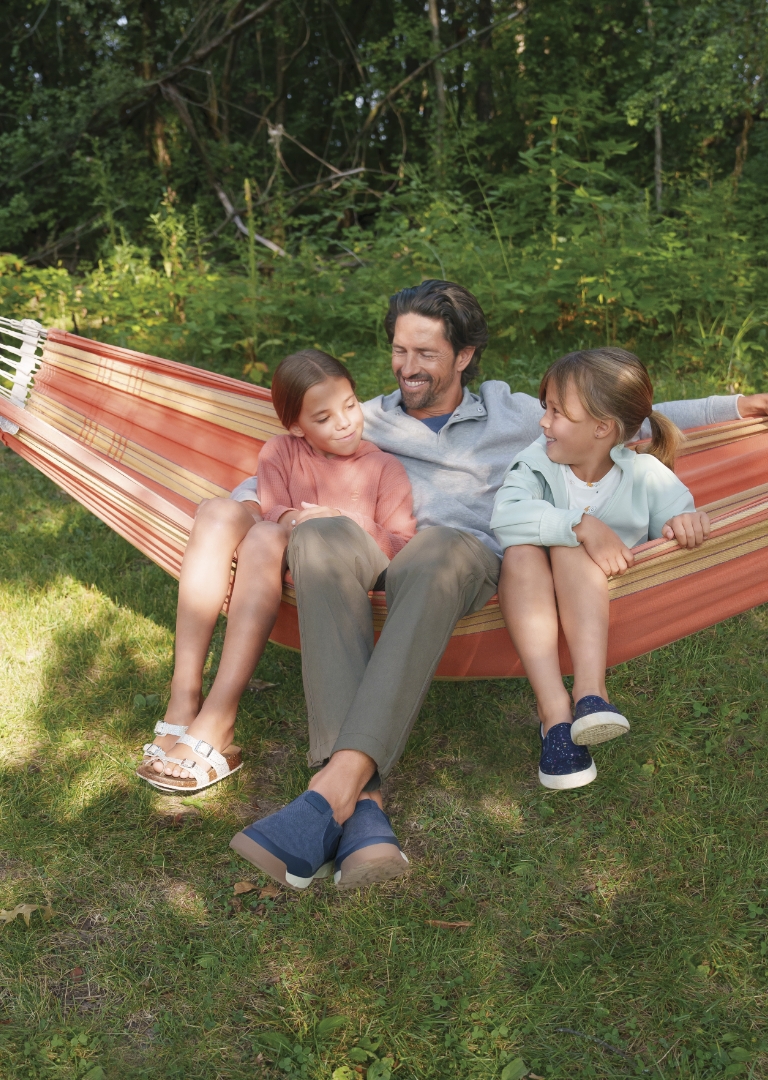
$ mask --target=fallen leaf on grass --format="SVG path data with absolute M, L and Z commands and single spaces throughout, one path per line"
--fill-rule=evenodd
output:
M 348 1022 L 348 1017 L 341 1015 L 335 1015 L 323 1018 L 317 1025 L 315 1031 L 315 1035 L 317 1039 L 322 1040 L 329 1036 L 329 1035 Z
M 426 925 L 434 926 L 438 928 L 453 929 L 464 929 L 473 925 L 473 923 L 469 921 L 455 921 L 433 920 L 426 920 Z
M 235 895 L 241 895 L 252 891 L 258 888 L 258 886 L 251 882 L 245 881 L 239 881 L 234 884 L 233 891 Z
M 262 888 L 259 894 L 259 899 L 270 898 L 274 898 L 278 896 L 281 890 L 276 886 L 271 884 Z
M 30 927 L 30 917 L 35 911 L 39 911 L 44 921 L 50 920 L 55 914 L 50 904 L 45 905 L 27 904 L 21 904 L 10 910 L 0 909 L 0 925 L 5 925 L 14 921 L 19 915 L 23 918 L 27 926 Z
M 521 1080 L 527 1074 L 528 1070 L 522 1058 L 516 1058 L 502 1069 L 501 1080 Z
M 257 692 L 264 691 L 268 689 L 274 688 L 277 684 L 254 678 L 249 681 L 247 685 L 247 689 Z
M 70 978 L 75 982 L 79 982 L 82 978 L 85 970 L 81 967 L 74 967 L 70 973 Z

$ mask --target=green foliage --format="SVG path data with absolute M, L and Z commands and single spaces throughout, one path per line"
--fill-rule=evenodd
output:
M 444 0 L 435 41 L 423 0 L 268 1 L 261 17 L 241 25 L 259 6 L 249 0 L 170 0 L 149 4 L 143 0 L 5 0 L 0 17 L 0 248 L 50 266 L 62 259 L 71 270 L 110 255 L 122 235 L 140 248 L 160 239 L 168 262 L 166 214 L 174 199 L 177 214 L 197 206 L 198 225 L 220 261 L 241 261 L 242 233 L 221 216 L 229 203 L 245 216 L 244 180 L 251 183 L 253 214 L 262 235 L 297 249 L 306 234 L 300 215 L 326 217 L 325 247 L 350 244 L 343 234 L 352 223 L 368 230 L 391 207 L 383 195 L 402 192 L 412 166 L 435 188 L 455 190 L 474 208 L 488 210 L 488 200 L 476 185 L 527 177 L 535 144 L 554 112 L 560 118 L 577 105 L 578 140 L 562 150 L 578 159 L 581 177 L 593 176 L 609 144 L 623 149 L 615 167 L 623 185 L 642 190 L 654 181 L 653 127 L 662 124 L 664 187 L 705 187 L 731 174 L 765 185 L 765 68 L 767 56 L 766 8 L 749 0 L 537 0 L 524 6 L 513 0 Z M 435 65 L 422 69 L 438 47 L 451 51 Z
M 305 223 L 305 233 L 289 260 L 270 255 L 239 266 L 213 265 L 194 241 L 194 214 L 183 215 L 170 197 L 152 218 L 158 253 L 122 241 L 88 273 L 71 274 L 63 268 L 30 268 L 13 256 L 0 256 L 0 311 L 182 361 L 262 382 L 286 352 L 314 343 L 348 360 L 365 397 L 392 385 L 382 321 L 388 295 L 425 277 L 444 276 L 471 286 L 490 318 L 491 340 L 483 362 L 483 376 L 508 379 L 515 389 L 530 391 L 550 357 L 573 347 L 618 343 L 637 351 L 654 369 L 661 394 L 692 393 L 765 389 L 768 275 L 763 238 L 768 217 L 753 185 L 744 182 L 736 195 L 727 180 L 706 191 L 680 187 L 677 215 L 658 219 L 615 173 L 612 163 L 627 147 L 610 140 L 579 156 L 580 116 L 558 99 L 549 99 L 549 120 L 524 158 L 528 171 L 517 177 L 488 179 L 477 173 L 485 204 L 474 210 L 457 191 L 436 192 L 415 170 L 402 192 L 384 198 L 375 223 L 347 228 L 342 252 L 334 254 L 333 227 L 321 215 Z
M 537 0 L 523 8 L 514 0 L 461 0 L 440 5 L 436 40 L 422 0 L 276 2 L 249 25 L 250 0 L 215 5 L 203 0 L 95 0 L 85 8 L 78 0 L 9 0 L 2 13 L 9 31 L 0 38 L 0 251 L 0 310 L 264 383 L 282 354 L 315 343 L 348 359 L 366 396 L 391 385 L 381 319 L 388 294 L 427 276 L 451 277 L 474 289 L 490 317 L 492 335 L 483 373 L 531 390 L 547 361 L 567 348 L 615 342 L 637 350 L 652 366 L 662 395 L 765 386 L 768 134 L 765 118 L 766 11 L 747 0 L 702 0 L 686 5 L 658 0 Z M 659 122 L 664 215 L 655 211 L 653 131 Z M 436 66 L 421 68 L 439 46 L 451 50 Z M 256 239 L 257 234 L 288 251 L 281 259 Z

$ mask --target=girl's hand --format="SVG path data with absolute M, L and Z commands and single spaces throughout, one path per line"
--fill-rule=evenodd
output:
M 620 576 L 634 563 L 634 555 L 613 530 L 598 518 L 585 514 L 580 523 L 575 526 L 573 531 L 591 559 L 600 567 L 607 577 Z
M 676 539 L 680 547 L 692 549 L 701 545 L 710 533 L 710 523 L 708 515 L 702 511 L 677 515 L 668 521 L 662 528 L 662 535 L 668 539 Z
M 316 518 L 325 518 L 329 517 L 342 516 L 341 511 L 335 508 L 315 504 L 306 502 L 302 502 L 302 511 L 297 515 L 296 522 L 297 525 L 305 521 Z
M 305 521 L 316 518 L 325 518 L 329 517 L 342 516 L 341 511 L 335 508 L 314 504 L 306 502 L 302 502 L 302 510 L 289 512 L 281 516 L 280 523 L 286 523 L 293 527 L 297 526 Z

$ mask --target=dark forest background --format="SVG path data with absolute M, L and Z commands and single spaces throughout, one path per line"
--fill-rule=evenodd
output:
M 768 147 L 765 83 L 768 5 L 750 0 L 531 0 L 527 4 L 505 0 L 263 0 L 5 0 L 0 18 L 0 252 L 0 311 L 263 381 L 286 350 L 309 341 L 344 355 L 371 392 L 387 377 L 381 315 L 389 292 L 427 276 L 453 277 L 478 292 L 494 330 L 483 373 L 531 385 L 550 355 L 578 343 L 620 342 L 641 352 L 663 378 L 697 391 L 706 387 L 762 388 L 765 368 Z

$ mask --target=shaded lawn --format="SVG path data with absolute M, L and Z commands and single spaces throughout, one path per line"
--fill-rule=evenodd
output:
M 525 1070 L 542 1077 L 766 1077 L 766 978 L 768 974 L 766 609 L 759 609 L 612 671 L 609 686 L 634 723 L 631 737 L 597 749 L 598 781 L 577 793 L 546 792 L 536 781 L 538 747 L 532 697 L 525 681 L 438 684 L 432 689 L 402 763 L 387 785 L 390 813 L 414 869 L 408 880 L 345 896 L 323 882 L 302 893 L 275 892 L 226 846 L 238 827 L 298 794 L 307 779 L 305 714 L 298 655 L 270 646 L 257 675 L 278 686 L 243 701 L 237 731 L 248 761 L 239 775 L 204 797 L 170 803 L 133 777 L 138 750 L 162 713 L 171 670 L 175 583 L 14 455 L 0 450 L 0 606 L 2 610 L 0 907 L 51 900 L 57 914 L 47 923 L 35 912 L 27 929 L 20 918 L 0 929 L 0 1077 L 213 1078 L 289 1077 L 516 1078 Z M 214 672 L 224 629 L 219 625 L 208 673 Z M 438 928 L 427 920 L 470 922 L 469 928 Z M 243 879 L 258 887 L 235 898 L 233 884 Z

